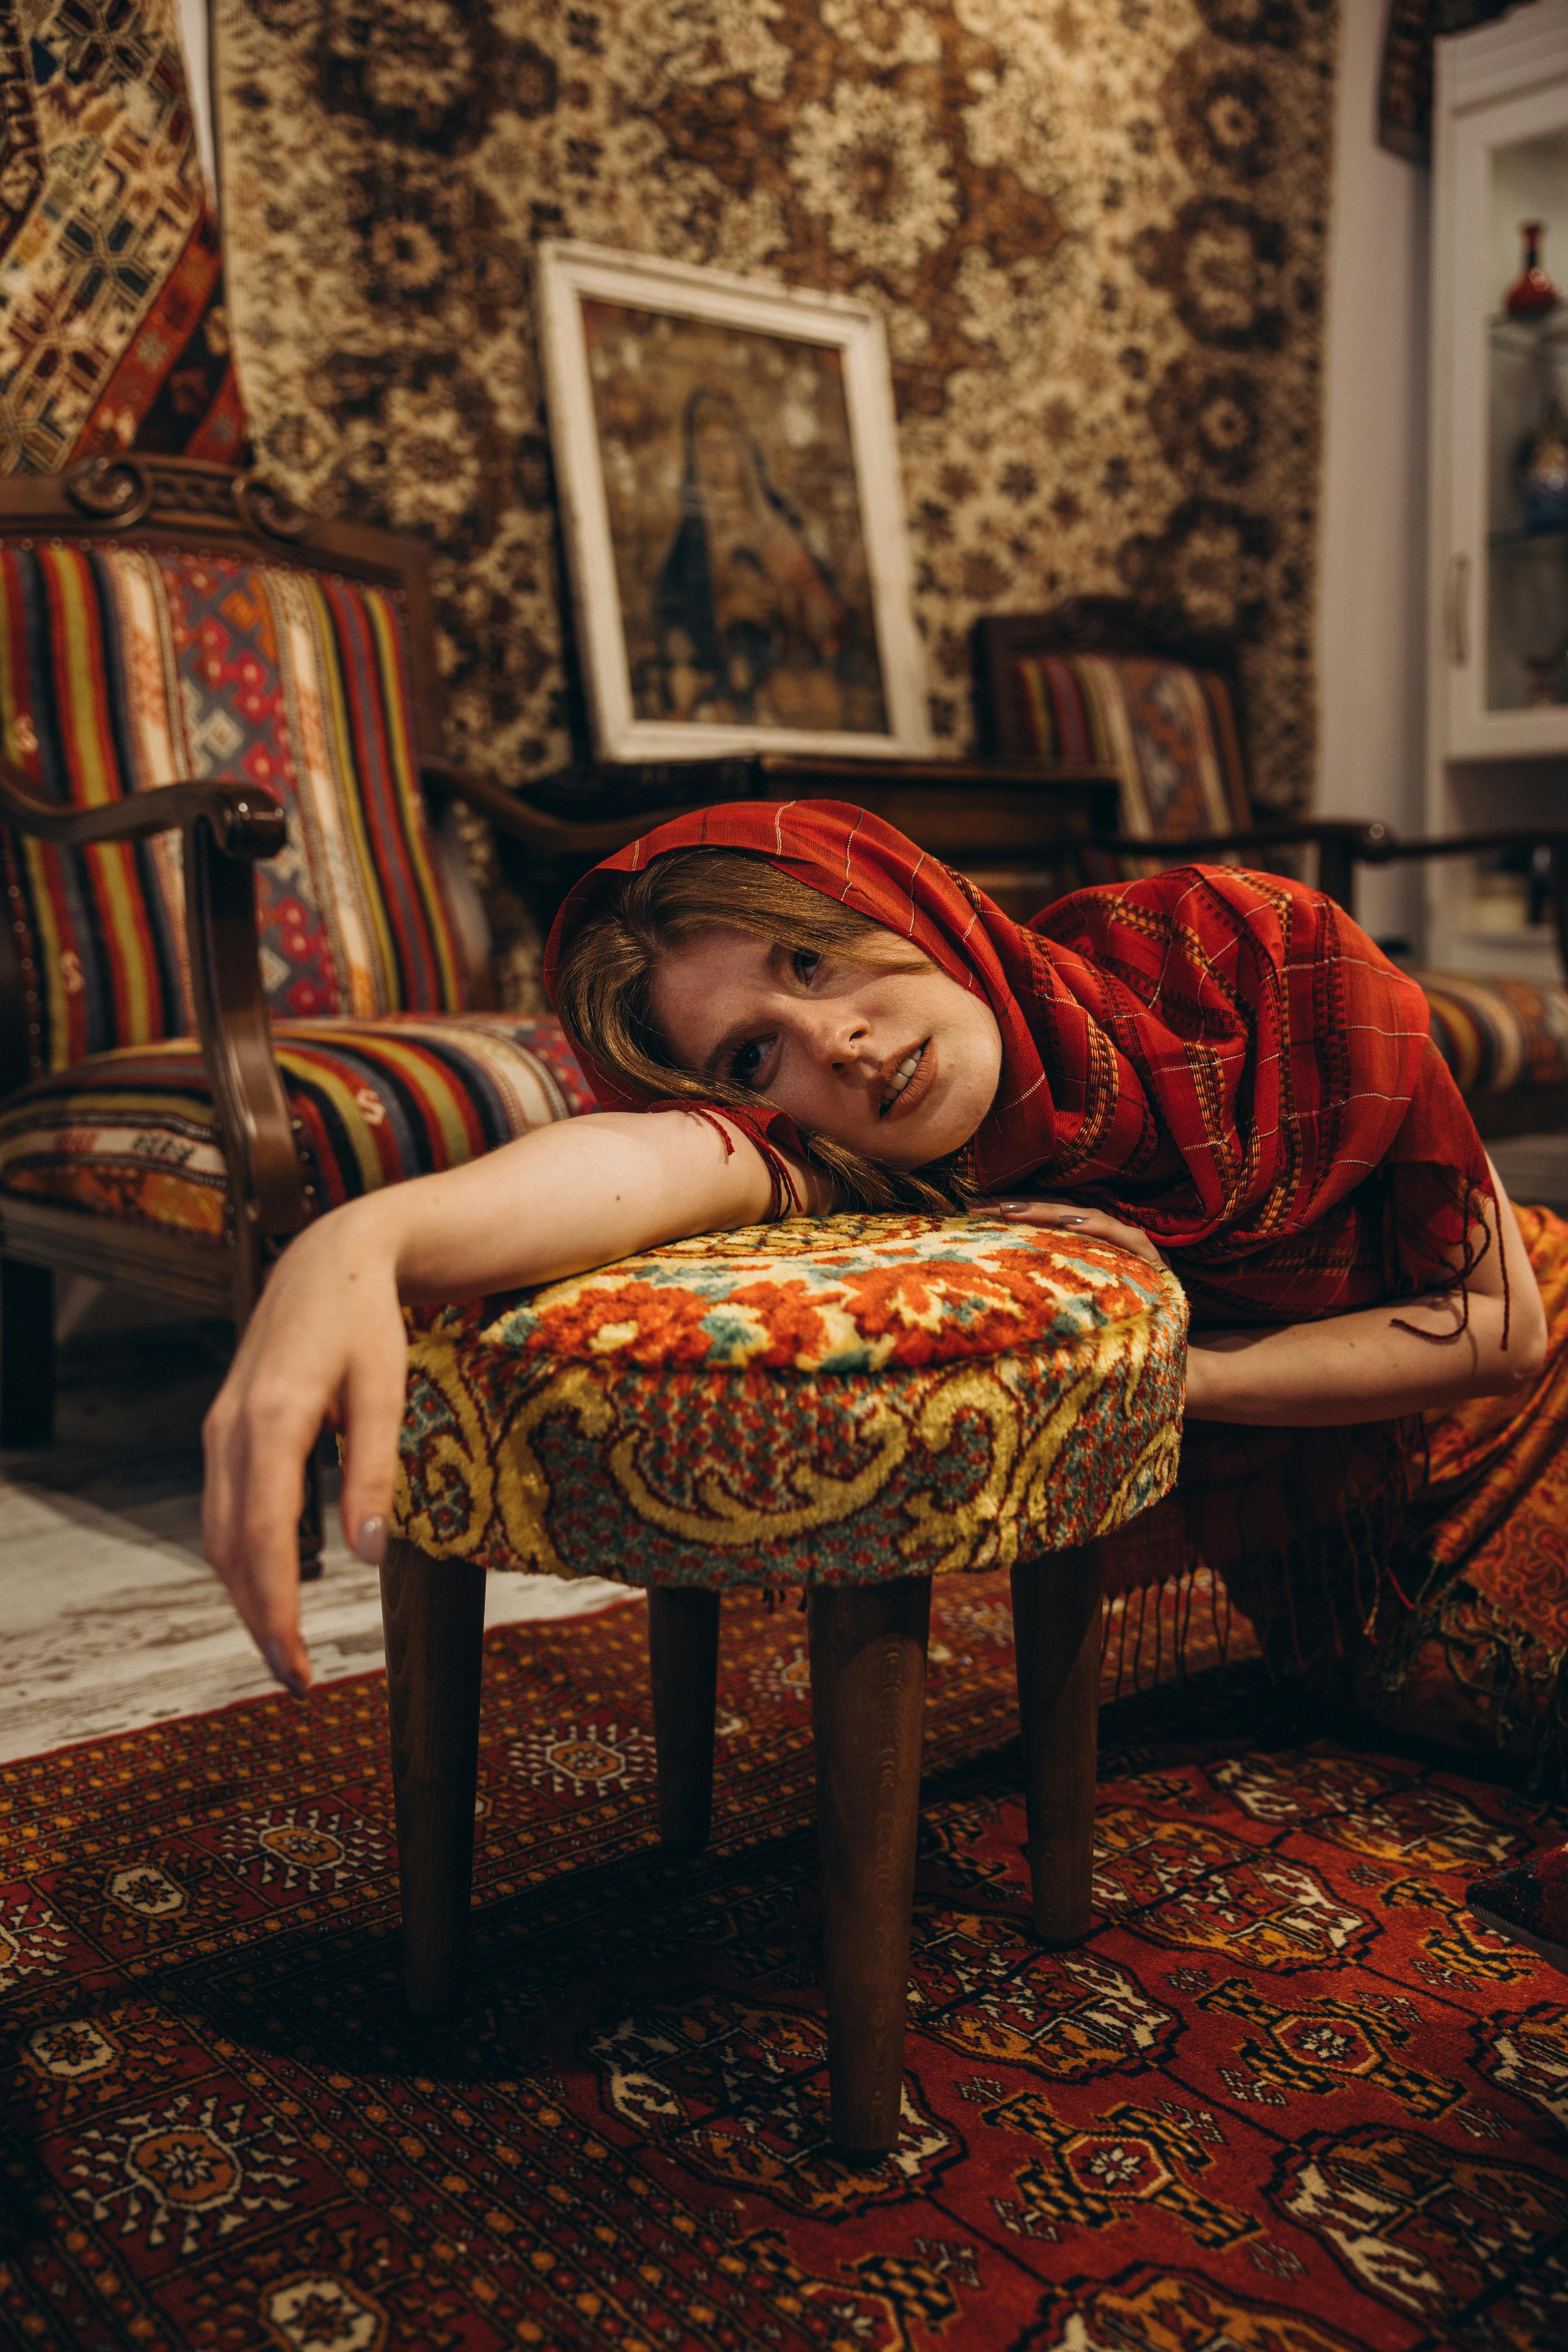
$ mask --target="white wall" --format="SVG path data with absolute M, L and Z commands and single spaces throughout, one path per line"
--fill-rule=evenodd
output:
M 1375 144 L 1377 90 L 1387 0 L 1343 0 L 1328 288 L 1325 429 L 1317 621 L 1320 704 L 1319 814 L 1376 817 L 1412 835 L 1423 831 L 1424 682 L 1429 173 L 1384 152 Z M 1415 868 L 1361 874 L 1357 913 L 1374 936 L 1415 933 L 1419 887 Z

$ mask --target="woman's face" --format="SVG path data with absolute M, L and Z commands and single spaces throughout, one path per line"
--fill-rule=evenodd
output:
M 913 967 L 879 971 L 833 956 L 793 953 L 744 932 L 714 926 L 661 959 L 651 998 L 655 1020 L 672 1055 L 684 1068 L 752 1089 L 801 1123 L 881 1164 L 911 1170 L 955 1150 L 973 1135 L 991 1107 L 1000 1076 L 1002 1054 L 998 1025 L 987 1004 L 922 956 Z

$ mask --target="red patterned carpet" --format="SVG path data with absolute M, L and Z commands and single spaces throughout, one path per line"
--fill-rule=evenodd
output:
M 1412 1757 L 1362 1755 L 1304 1735 L 1252 1668 L 1106 1713 L 1097 1933 L 1078 1951 L 1048 1955 L 1026 1933 L 1021 1809 L 1013 1793 L 1011 1653 L 1004 1592 L 993 1579 L 948 1591 L 935 1621 L 904 2140 L 879 2171 L 849 2172 L 826 2154 L 822 2006 L 815 1963 L 810 1746 L 800 1618 L 727 1603 L 717 1842 L 701 1862 L 666 1864 L 650 1843 L 652 1757 L 639 1610 L 563 1626 L 505 1628 L 490 1643 L 481 1798 L 476 2002 L 464 2028 L 419 2035 L 403 2020 L 381 1681 L 337 1684 L 305 1708 L 269 1700 L 9 1767 L 0 1776 L 0 1975 L 9 2031 L 0 2202 L 0 2340 L 18 2345 L 438 2352 L 517 2346 L 910 2352 L 1026 2346 L 1068 2352 L 1539 2352 L 1568 2336 L 1568 1982 L 1476 1929 L 1460 1901 L 1470 1871 L 1563 1830 L 1548 1808 Z

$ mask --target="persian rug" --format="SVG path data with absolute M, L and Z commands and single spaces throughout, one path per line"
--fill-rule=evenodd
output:
M 244 461 L 247 425 L 229 348 L 219 239 L 195 145 L 174 0 L 0 0 L 0 471 L 51 473 L 92 454 L 134 447 L 234 464 Z
M 1240 631 L 1256 799 L 1265 810 L 1305 806 L 1314 778 L 1312 615 L 1323 267 L 1335 54 L 1334 0 L 977 0 L 894 7 L 868 0 L 742 6 L 712 0 L 521 10 L 495 0 L 216 0 L 220 163 L 237 346 L 263 462 L 298 499 L 431 539 L 455 737 L 461 754 L 513 784 L 572 754 L 552 486 L 530 302 L 530 257 L 540 236 L 567 236 L 868 299 L 883 314 L 891 347 L 903 475 L 939 751 L 971 741 L 968 631 L 975 616 L 1089 592 L 1130 592 L 1190 624 Z
M 1552 1811 L 1412 1755 L 1347 1751 L 1240 1673 L 1108 1711 L 1103 1730 L 1096 1929 L 1079 1948 L 1047 1953 L 1030 1938 L 1014 1750 L 1011 1633 L 999 1580 L 940 1590 L 934 1619 L 903 2137 L 880 2168 L 850 2171 L 827 2152 L 806 1676 L 800 1618 L 726 1603 L 715 1843 L 699 1861 L 666 1862 L 652 1843 L 652 1748 L 639 1612 L 566 1627 L 508 1627 L 489 1643 L 479 1808 L 474 2001 L 461 2024 L 418 2032 L 403 2016 L 383 1687 L 378 1676 L 334 1685 L 305 1707 L 269 1699 L 8 1767 L 0 1777 L 0 1970 L 8 2029 L 0 2211 L 0 2337 L 19 2345 L 300 2352 L 498 2352 L 505 2346 L 912 2352 L 964 2345 L 1072 2351 L 1535 2352 L 1568 2333 L 1568 1985 L 1477 1927 L 1461 1907 L 1468 1874 L 1563 1832 Z

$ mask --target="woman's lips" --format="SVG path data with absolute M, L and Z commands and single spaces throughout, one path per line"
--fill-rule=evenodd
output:
M 879 1116 L 883 1123 L 893 1121 L 908 1115 L 916 1108 L 935 1079 L 937 1062 L 933 1041 L 928 1037 L 919 1048 L 920 1059 L 914 1071 L 901 1090 Z

